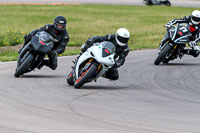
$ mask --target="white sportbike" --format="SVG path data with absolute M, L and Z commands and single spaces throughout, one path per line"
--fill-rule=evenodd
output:
M 97 79 L 98 78 L 105 74 L 115 63 L 114 57 L 115 53 L 115 46 L 111 42 L 103 41 L 105 42 L 97 43 L 96 43 L 85 51 L 77 60 L 72 68 L 73 68 L 67 78 L 67 83 L 70 85 L 76 87 L 74 88 L 79 88 L 83 86 L 86 83 L 94 81 L 92 80 L 96 81 Z

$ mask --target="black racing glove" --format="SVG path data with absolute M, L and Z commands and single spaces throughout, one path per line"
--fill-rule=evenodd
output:
M 172 21 L 170 21 L 164 26 L 168 29 L 170 29 L 171 28 L 173 24 Z
M 116 61 L 113 67 L 115 68 L 119 68 L 121 65 L 122 64 Z
M 49 52 L 51 54 L 49 55 L 56 56 L 59 54 L 55 51 L 57 50 L 53 50 Z
M 190 47 L 193 47 L 199 45 L 195 42 L 197 41 L 192 41 L 190 42 L 189 43 Z
M 92 46 L 93 44 L 93 43 L 92 39 L 89 38 L 86 42 L 86 43 L 88 46 Z
M 24 37 L 25 42 L 29 42 L 32 38 L 33 36 L 30 32 L 28 35 L 27 33 Z

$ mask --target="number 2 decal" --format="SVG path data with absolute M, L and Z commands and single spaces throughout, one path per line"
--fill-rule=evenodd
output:
M 187 27 L 182 27 L 179 29 L 183 31 L 181 32 L 186 32 L 189 31 L 185 28 Z

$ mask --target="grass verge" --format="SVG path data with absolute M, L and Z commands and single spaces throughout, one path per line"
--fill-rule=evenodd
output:
M 160 41 L 165 33 L 165 28 L 162 26 L 174 18 L 178 18 L 186 15 L 190 15 L 195 8 L 175 7 L 153 6 L 136 6 L 114 5 L 0 5 L 0 33 L 2 33 L 8 28 L 23 32 L 28 33 L 35 29 L 39 28 L 44 25 L 53 23 L 54 17 L 58 15 L 62 15 L 66 17 L 68 21 L 67 27 L 70 37 L 70 41 L 68 45 L 69 46 L 75 47 L 79 46 L 86 41 L 88 37 L 97 35 L 101 36 L 110 33 L 115 33 L 118 28 L 123 27 L 127 28 L 131 33 L 131 37 L 129 42 L 129 46 L 131 50 L 138 49 L 146 49 L 157 48 Z M 1 49 L 0 54 L 0 60 L 16 60 L 16 56 L 17 50 L 11 51 L 13 50 L 2 51 Z M 73 54 L 77 54 L 80 50 L 76 48 L 77 49 L 65 51 L 64 55 Z

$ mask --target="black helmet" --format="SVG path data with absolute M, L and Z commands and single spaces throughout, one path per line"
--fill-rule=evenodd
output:
M 66 21 L 65 17 L 61 16 L 56 16 L 54 20 L 54 26 L 56 30 L 61 31 L 65 30 L 67 21 Z M 60 26 L 61 26 L 61 28 L 57 27 Z

